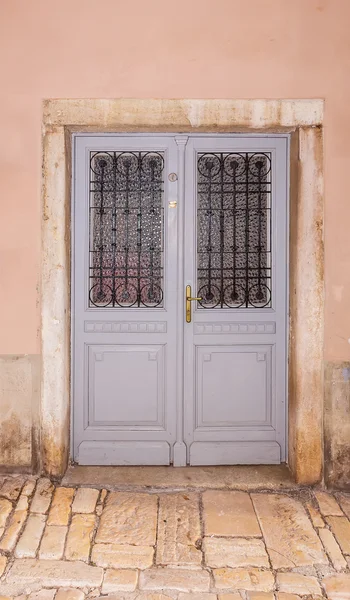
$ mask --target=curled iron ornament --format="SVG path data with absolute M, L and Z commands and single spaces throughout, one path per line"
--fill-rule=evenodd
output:
M 137 303 L 138 299 L 138 294 L 137 289 L 135 285 L 128 282 L 127 284 L 123 283 L 118 285 L 115 290 L 114 304 L 115 304 L 122 308 L 129 308 L 133 306 Z
M 247 300 L 247 295 L 246 290 L 242 284 L 236 283 L 230 283 L 224 288 L 223 293 L 223 303 L 229 308 L 239 308 L 245 305 Z
M 205 284 L 199 288 L 197 296 L 202 298 L 199 302 L 198 300 L 199 305 L 206 309 L 210 308 L 214 308 L 219 305 L 221 300 L 221 296 L 220 289 L 214 284 Z
M 267 154 L 263 153 L 254 153 L 249 156 L 248 161 L 248 167 L 249 171 L 253 177 L 258 178 L 262 178 L 266 176 L 271 170 L 271 158 Z
M 89 298 L 92 305 L 99 308 L 103 307 L 104 308 L 108 306 L 113 303 L 113 290 L 109 285 L 104 282 L 98 282 L 90 288 L 89 294 Z
M 93 173 L 99 177 L 101 176 L 102 172 L 106 172 L 113 167 L 113 157 L 110 153 L 101 151 L 96 153 L 92 154 L 90 158 L 90 168 Z
M 141 160 L 141 168 L 144 173 L 149 176 L 153 173 L 155 175 L 159 176 L 164 169 L 164 158 L 160 153 L 151 151 L 142 155 Z
M 141 288 L 140 293 L 140 303 L 144 306 L 149 308 L 153 308 L 158 307 L 162 303 L 163 299 L 163 292 L 161 288 L 158 284 L 154 283 L 147 283 Z
M 125 177 L 126 175 L 130 176 L 135 174 L 139 167 L 139 158 L 136 153 L 130 152 L 121 152 L 116 158 L 116 167 L 118 172 Z
M 239 153 L 231 153 L 226 155 L 223 162 L 223 167 L 226 174 L 231 177 L 238 178 L 242 176 L 245 173 L 247 165 L 245 156 Z
M 256 283 L 249 288 L 248 293 L 248 299 L 249 303 L 252 307 L 259 308 L 264 308 L 270 305 L 271 297 L 271 291 L 267 284 L 263 283 Z M 255 289 L 257 290 L 255 296 L 256 300 L 252 301 L 253 291 Z M 265 294 L 263 291 L 261 290 L 265 290 Z
M 207 178 L 212 178 L 219 174 L 220 170 L 221 170 L 222 166 L 220 159 L 216 154 L 207 153 L 200 156 L 198 163 L 198 169 L 201 175 Z

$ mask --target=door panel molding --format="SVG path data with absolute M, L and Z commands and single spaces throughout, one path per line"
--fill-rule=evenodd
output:
M 170 448 L 169 444 L 165 442 L 148 441 L 117 441 L 104 442 L 98 441 L 84 441 L 79 446 L 77 450 L 77 460 L 80 465 L 116 465 L 120 466 L 137 465 L 153 466 L 158 465 L 170 465 Z
M 276 322 L 248 322 L 250 321 L 242 322 L 218 322 L 198 322 L 194 324 L 194 333 L 199 335 L 222 334 L 265 334 L 269 333 L 274 334 L 276 331 Z
M 231 465 L 233 456 L 236 465 L 243 464 L 249 464 L 253 465 L 262 464 L 279 464 L 281 461 L 281 450 L 278 443 L 269 441 L 249 442 L 232 442 L 222 441 L 210 442 L 193 442 L 190 447 L 190 464 L 196 466 L 205 464 L 209 466 L 212 465 Z

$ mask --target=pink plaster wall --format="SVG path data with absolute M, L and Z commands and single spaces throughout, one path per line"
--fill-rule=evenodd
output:
M 326 327 L 325 350 L 327 359 L 349 360 L 350 314 L 350 128 L 349 105 L 350 79 L 350 0 L 121 0 L 0 0 L 0 307 L 0 354 L 39 353 L 40 310 L 38 304 L 38 289 L 40 254 L 41 119 L 42 99 L 56 97 L 74 98 L 107 97 L 222 98 L 325 98 L 325 171 L 326 203 L 325 226 Z

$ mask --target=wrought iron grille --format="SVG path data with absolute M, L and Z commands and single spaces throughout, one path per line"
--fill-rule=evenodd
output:
M 90 157 L 90 288 L 89 292 L 90 306 L 104 308 L 124 308 L 139 307 L 154 308 L 163 306 L 163 222 L 164 158 L 162 152 L 126 152 L 91 152 Z
M 204 308 L 261 308 L 271 306 L 271 153 L 199 153 L 197 161 L 197 265 L 198 296 L 203 299 L 198 304 Z

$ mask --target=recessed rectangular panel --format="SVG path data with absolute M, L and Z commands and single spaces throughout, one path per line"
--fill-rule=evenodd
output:
M 267 346 L 241 346 L 205 346 L 197 347 L 196 358 L 197 383 L 196 396 L 196 417 L 197 427 L 234 427 L 260 425 L 271 425 L 271 348 Z
M 274 441 L 268 442 L 264 441 L 234 442 L 227 442 L 222 441 L 218 442 L 194 442 L 190 448 L 190 465 L 221 465 L 244 464 L 279 464 L 281 459 L 281 450 L 279 444 Z
M 90 346 L 88 363 L 89 377 L 89 426 L 96 426 L 100 425 L 132 428 L 136 426 L 148 428 L 152 426 L 160 428 L 164 425 L 164 404 L 165 400 L 164 377 L 164 347 L 157 345 L 136 345 Z
M 134 441 L 84 441 L 79 445 L 77 459 L 80 465 L 121 465 L 125 466 L 136 465 L 169 465 L 170 461 L 170 447 L 168 443 L 163 441 Z

